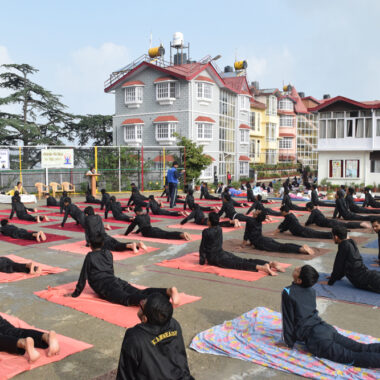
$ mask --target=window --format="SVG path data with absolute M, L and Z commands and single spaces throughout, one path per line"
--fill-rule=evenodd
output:
M 261 150 L 260 140 L 257 140 L 257 145 L 256 154 L 256 158 L 260 159 L 258 158 L 260 158 Z
M 250 143 L 250 156 L 251 158 L 255 158 L 256 156 L 256 140 L 251 140 Z
M 248 144 L 249 142 L 249 130 L 247 129 L 240 129 L 240 143 L 243 144 Z
M 266 140 L 269 142 L 273 142 L 277 141 L 277 135 L 276 124 L 272 123 L 267 123 L 266 132 Z
M 208 100 L 212 100 L 212 84 L 208 83 L 201 82 L 197 82 L 197 98 L 199 99 Z
M 260 131 L 261 129 L 261 114 L 259 113 L 257 113 L 257 131 Z
M 212 140 L 212 124 L 210 123 L 197 123 L 197 139 L 200 140 Z
M 243 111 L 249 111 L 250 107 L 250 103 L 249 98 L 248 96 L 239 96 L 240 98 L 240 110 Z
M 282 149 L 292 149 L 293 145 L 293 138 L 289 137 L 284 137 L 279 143 L 279 148 Z
M 336 120 L 331 120 L 331 119 L 327 121 L 327 138 L 336 138 Z
M 128 125 L 124 127 L 124 138 L 126 142 L 141 142 L 142 140 L 142 124 L 137 124 L 133 125 Z
M 201 176 L 199 177 L 204 178 L 212 178 L 213 174 L 213 165 L 211 165 L 213 164 L 209 165 L 206 169 L 201 172 Z
M 331 116 L 331 112 L 322 112 L 324 113 L 320 113 L 320 118 L 322 119 L 326 118 L 330 118 Z
M 365 120 L 365 137 L 367 138 L 371 138 L 372 136 L 372 118 L 368 118 L 366 119 Z
M 256 113 L 252 111 L 251 110 L 250 117 L 250 126 L 252 130 L 255 130 L 256 128 Z
M 329 160 L 329 178 L 359 178 L 360 170 L 359 172 L 360 166 L 360 160 L 356 159 L 351 160 Z
M 380 136 L 380 119 L 377 119 L 376 124 L 376 136 Z
M 343 178 L 343 160 L 329 160 L 329 177 L 332 178 Z
M 276 164 L 277 158 L 277 154 L 276 150 L 267 150 L 266 157 L 266 163 L 269 164 Z
M 249 174 L 249 162 L 247 161 L 240 161 L 239 164 L 239 174 L 244 176 Z
M 174 134 L 176 131 L 176 123 L 157 123 L 156 126 L 156 139 L 157 141 L 164 140 L 175 140 L 175 138 Z
M 336 118 L 344 118 L 344 112 L 333 112 L 333 117 Z
M 293 116 L 281 115 L 280 118 L 280 127 L 293 127 L 294 125 L 294 118 Z
M 345 177 L 348 178 L 358 178 L 359 176 L 359 164 L 360 160 L 345 160 Z
M 326 138 L 326 121 L 324 120 L 320 120 L 319 123 L 319 138 L 324 139 Z
M 347 120 L 346 123 L 347 123 L 346 130 L 346 137 L 353 137 L 353 120 Z
M 364 136 L 364 119 L 356 119 L 355 130 L 355 137 L 358 138 L 363 138 Z
M 156 100 L 161 104 L 172 104 L 175 99 L 180 97 L 179 96 L 179 83 L 175 81 L 167 81 L 163 82 L 160 82 L 156 84 Z
M 278 104 L 278 109 L 281 110 L 293 111 L 294 110 L 294 106 L 293 102 L 289 99 L 287 98 L 283 98 L 285 99 L 281 99 Z
M 128 105 L 133 106 L 133 105 L 138 107 L 143 101 L 143 87 L 141 86 L 132 86 L 130 87 L 126 87 L 125 90 L 125 104 Z
M 344 119 L 338 119 L 337 122 L 337 138 L 344 138 Z
M 266 103 L 267 107 L 266 110 L 266 114 L 270 116 L 276 116 L 277 114 L 277 99 L 276 97 L 271 95 L 272 96 L 267 97 L 267 101 Z
M 370 163 L 370 172 L 373 173 L 380 173 L 380 160 L 371 160 Z

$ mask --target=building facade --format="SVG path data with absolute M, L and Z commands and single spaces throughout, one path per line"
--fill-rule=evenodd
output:
M 251 164 L 264 164 L 266 161 L 266 156 L 264 148 L 265 144 L 266 131 L 265 118 L 266 104 L 260 102 L 252 98 L 250 105 L 251 110 L 250 117 L 250 160 Z

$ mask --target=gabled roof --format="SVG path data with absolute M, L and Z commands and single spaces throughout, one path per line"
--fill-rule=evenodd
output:
M 156 78 L 154 81 L 154 83 L 157 83 L 167 81 L 172 81 L 177 79 L 174 77 L 158 77 L 160 78 Z
M 321 101 L 317 99 L 312 96 L 306 96 L 308 97 L 303 97 L 302 100 L 310 100 L 318 104 L 322 103 L 321 102 Z
M 294 101 L 295 99 L 295 111 L 296 113 L 307 114 L 309 113 L 307 109 L 294 86 L 293 88 L 292 86 L 291 93 L 291 97 Z
M 134 81 L 125 82 L 122 86 L 122 87 L 139 86 L 143 86 L 145 85 L 142 81 L 138 80 Z
M 139 124 L 144 124 L 144 121 L 142 119 L 138 118 L 132 118 L 128 119 L 125 119 L 122 123 L 122 125 L 126 125 Z
M 255 90 L 257 91 L 257 95 L 269 96 L 270 95 L 281 96 L 281 94 L 279 90 L 275 88 L 271 88 L 273 89 L 265 89 Z
M 246 76 L 236 76 L 234 77 L 224 77 L 223 80 L 227 87 L 236 93 L 245 95 L 252 96 L 249 90 L 249 86 L 247 82 Z
M 153 121 L 154 123 L 163 122 L 168 122 L 173 121 L 178 122 L 178 120 L 175 116 L 169 115 L 165 115 L 167 116 L 159 116 L 155 119 Z
M 204 116 L 199 116 L 194 120 L 197 122 L 204 122 L 215 123 L 215 119 L 214 121 L 212 118 Z
M 196 77 L 195 80 L 196 81 L 204 81 L 212 83 L 215 83 L 215 81 L 210 78 L 206 76 L 204 76 L 200 75 Z
M 315 107 L 308 109 L 313 112 L 319 111 L 329 106 L 338 102 L 342 102 L 348 104 L 353 105 L 359 108 L 367 109 L 371 109 L 373 108 L 377 109 L 380 108 L 380 101 L 373 101 L 367 102 L 369 101 L 361 102 L 357 101 L 341 96 L 337 96 L 333 98 L 327 99 L 322 103 L 318 105 Z
M 251 98 L 250 101 L 251 107 L 253 108 L 260 109 L 264 109 L 262 110 L 266 109 L 266 104 L 263 103 L 253 98 Z

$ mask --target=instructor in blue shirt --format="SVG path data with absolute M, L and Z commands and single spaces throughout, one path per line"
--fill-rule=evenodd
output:
M 177 169 L 179 165 L 177 161 L 174 161 L 173 164 L 172 168 L 170 168 L 167 172 L 167 179 L 169 187 L 170 201 L 170 208 L 173 208 L 176 204 L 177 190 L 178 186 L 178 182 L 180 175 L 180 174 Z M 181 173 L 184 173 L 185 169 L 184 171 L 183 169 Z

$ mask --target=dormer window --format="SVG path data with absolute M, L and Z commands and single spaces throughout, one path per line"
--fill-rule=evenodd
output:
M 195 80 L 196 82 L 196 96 L 199 103 L 199 104 L 203 105 L 207 105 L 212 102 L 213 90 L 213 84 L 214 82 L 211 78 L 204 76 L 199 75 Z
M 129 82 L 125 83 L 122 87 L 124 88 L 125 94 L 125 103 L 128 108 L 139 108 L 143 101 L 143 91 L 144 83 L 140 81 L 132 81 L 134 82 Z
M 279 100 L 278 104 L 278 108 L 279 110 L 290 111 L 294 111 L 294 104 L 291 100 L 287 98 L 282 98 L 284 99 Z
M 179 96 L 179 82 L 174 79 L 170 78 L 159 78 L 154 81 L 154 83 L 156 86 L 156 98 L 157 102 L 161 105 L 169 105 L 173 103 Z
M 243 112 L 249 112 L 250 108 L 250 101 L 248 96 L 240 95 L 240 111 Z
M 175 134 L 177 129 L 178 119 L 173 116 L 158 116 L 153 122 L 155 126 L 155 133 L 156 141 L 161 145 L 173 145 L 176 140 Z

